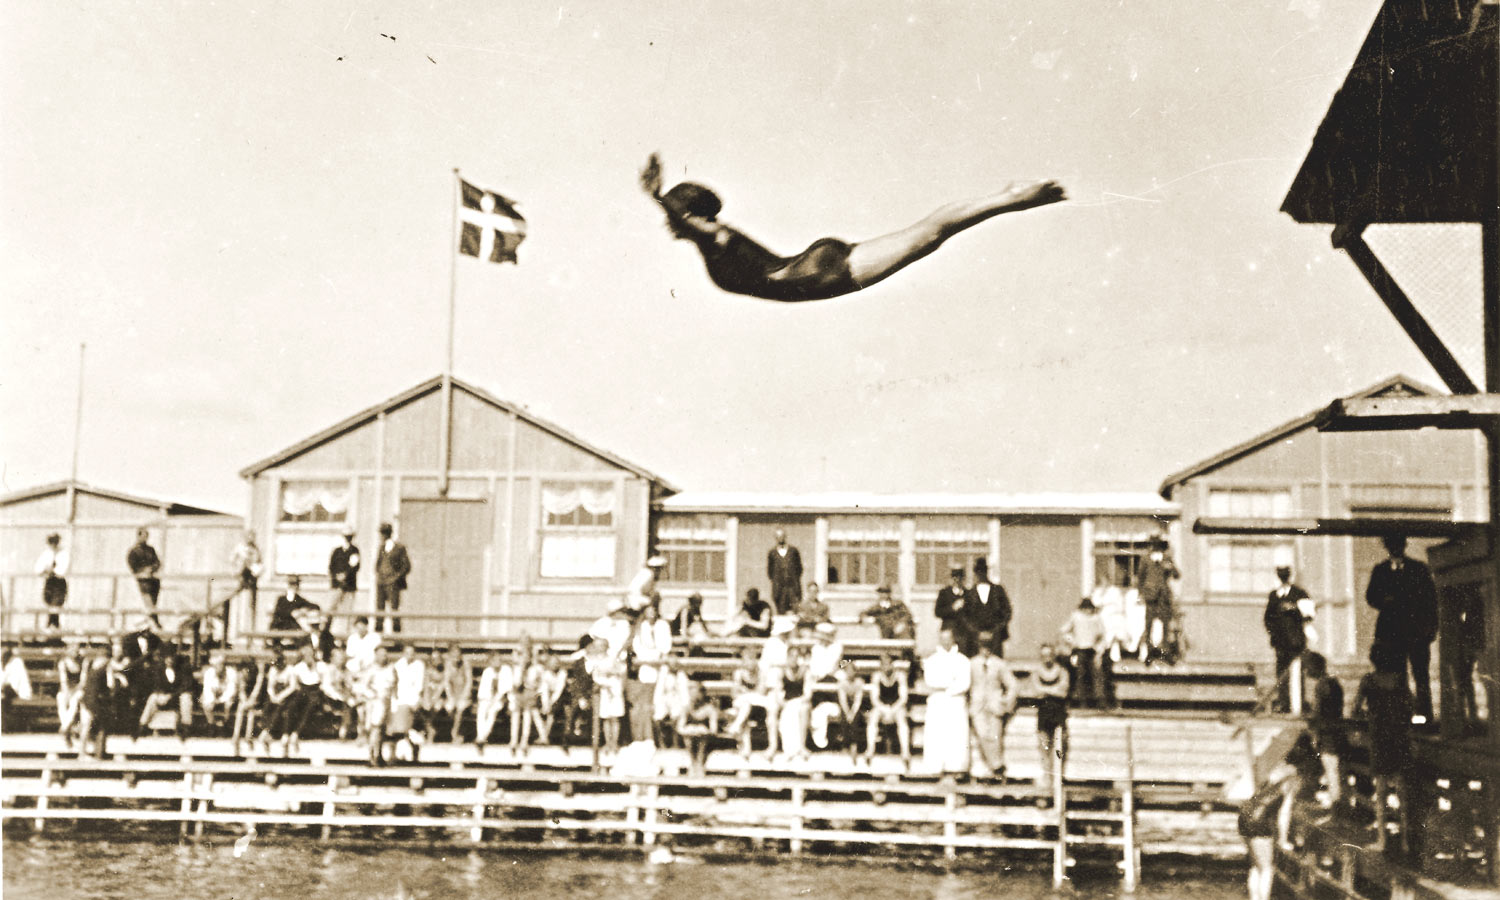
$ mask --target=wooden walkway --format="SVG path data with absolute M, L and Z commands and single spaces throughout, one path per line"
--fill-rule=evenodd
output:
M 423 747 L 420 764 L 372 769 L 351 742 L 308 741 L 293 759 L 232 756 L 229 742 L 216 739 L 114 738 L 106 760 L 80 759 L 54 735 L 0 736 L 0 819 L 44 829 L 49 820 L 175 823 L 186 836 L 270 828 L 318 837 L 388 828 L 432 829 L 448 840 L 476 843 L 498 840 L 580 845 L 619 839 L 644 845 L 742 839 L 792 852 L 865 853 L 881 847 L 942 856 L 1019 853 L 1050 856 L 1059 882 L 1074 859 L 1119 866 L 1128 888 L 1138 878 L 1141 856 L 1166 853 L 1232 857 L 1243 853 L 1226 788 L 1247 770 L 1241 735 L 1213 720 L 1075 717 L 1074 746 L 1064 777 L 1045 787 L 1034 784 L 1038 764 L 1033 721 L 1012 721 L 1006 761 L 1013 779 L 1004 783 L 954 783 L 916 765 L 908 774 L 894 757 L 878 757 L 867 767 L 837 753 L 794 762 L 720 751 L 711 754 L 705 777 L 688 777 L 682 750 L 658 752 L 659 775 L 630 775 L 591 770 L 588 748 L 537 747 L 520 758 L 506 748 L 440 744 Z M 1280 723 L 1249 729 L 1249 744 L 1269 743 Z

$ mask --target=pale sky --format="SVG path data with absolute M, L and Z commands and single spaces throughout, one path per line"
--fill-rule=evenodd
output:
M 1034 2 L 514 2 L 7 2 L 0 32 L 0 270 L 5 271 L 0 355 L 0 491 L 67 477 L 80 342 L 87 342 L 81 479 L 242 513 L 248 496 L 236 470 L 441 371 L 452 261 L 453 172 L 516 200 L 531 227 L 517 267 L 459 259 L 456 374 L 690 490 L 1138 491 L 1247 437 L 1397 372 L 1439 382 L 1323 228 L 1297 225 L 1277 209 L 1381 3 L 1377 0 Z M 690 244 L 672 242 L 635 176 L 650 151 L 662 152 L 669 180 L 699 179 L 724 196 L 722 219 L 785 254 L 828 234 L 855 241 L 908 225 L 944 201 L 995 191 L 1013 179 L 1058 178 L 1073 202 L 991 220 L 871 290 L 820 304 L 775 304 L 717 292 Z

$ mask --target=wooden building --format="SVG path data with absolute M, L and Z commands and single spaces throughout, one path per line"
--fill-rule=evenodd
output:
M 65 480 L 0 496 L 0 585 L 6 612 L 41 607 L 42 580 L 35 569 L 47 535 L 56 532 L 69 556 L 69 592 L 62 621 L 65 630 L 100 630 L 133 622 L 86 611 L 137 610 L 141 601 L 125 559 L 138 528 L 146 527 L 163 564 L 161 606 L 170 611 L 198 610 L 227 588 L 230 553 L 242 534 L 242 519 L 215 510 Z M 6 630 L 33 628 L 35 615 L 7 615 Z
M 506 616 L 506 621 L 468 621 L 461 629 L 477 634 L 575 635 L 627 586 L 646 558 L 652 501 L 676 490 L 665 480 L 462 380 L 452 380 L 451 425 L 446 430 L 444 378 L 435 377 L 358 413 L 241 471 L 251 488 L 251 526 L 259 533 L 271 584 L 279 586 L 287 575 L 305 575 L 303 593 L 316 601 L 326 600 L 328 559 L 345 526 L 353 526 L 362 555 L 360 610 L 373 610 L 375 553 L 380 522 L 391 522 L 414 562 L 402 613 Z M 424 633 L 459 629 L 461 620 L 427 620 L 411 627 Z M 259 603 L 257 628 L 265 626 L 271 603 Z
M 1081 596 L 1091 593 L 1099 576 L 1126 587 L 1150 537 L 1172 530 L 1177 507 L 1148 494 L 906 494 L 730 492 L 684 492 L 659 501 L 656 526 L 657 546 L 669 561 L 662 580 L 670 614 L 680 598 L 693 591 L 703 593 L 708 616 L 729 615 L 750 587 L 768 596 L 767 558 L 777 529 L 784 529 L 803 560 L 805 581 L 816 581 L 835 618 L 853 618 L 875 601 L 877 586 L 887 582 L 910 604 L 919 627 L 918 646 L 929 649 L 937 641 L 933 606 L 938 590 L 948 583 L 950 566 L 962 566 L 971 573 L 975 559 L 983 558 L 1014 603 L 1011 645 L 1021 655 L 1033 656 L 1040 641 L 1053 638 Z
M 1429 519 L 1457 522 L 1488 522 L 1485 444 L 1476 431 L 1328 432 L 1317 430 L 1318 410 L 1301 416 L 1166 478 L 1160 493 L 1180 506 L 1184 537 L 1173 546 L 1182 576 L 1179 594 L 1194 659 L 1270 660 L 1272 656 L 1262 621 L 1267 595 L 1277 582 L 1274 570 L 1279 565 L 1292 565 L 1295 578 L 1317 601 L 1315 649 L 1336 662 L 1362 662 L 1372 638 L 1374 615 L 1363 599 L 1371 568 L 1386 556 L 1378 537 L 1296 535 L 1192 535 L 1193 525 L 1201 519 L 1299 520 L 1331 519 Z M 1397 375 L 1345 399 L 1436 396 L 1443 392 Z M 1420 559 L 1435 539 L 1412 539 L 1408 552 Z

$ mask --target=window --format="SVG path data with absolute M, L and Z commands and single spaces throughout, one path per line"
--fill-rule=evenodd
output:
M 615 485 L 608 483 L 544 483 L 542 487 L 542 527 L 540 561 L 540 575 L 545 578 L 614 578 L 615 562 L 617 538 L 614 518 L 617 506 Z
M 1137 538 L 1123 537 L 1096 539 L 1093 550 L 1095 579 L 1109 585 L 1125 588 L 1135 587 L 1140 561 L 1150 552 L 1149 535 L 1142 535 Z
M 687 518 L 675 518 L 660 525 L 657 536 L 657 550 L 668 560 L 661 579 L 666 582 L 689 584 L 725 584 L 726 534 L 722 517 L 701 515 Z
M 1210 490 L 1208 500 L 1208 515 L 1217 518 L 1288 518 L 1293 516 L 1291 491 L 1283 489 L 1215 489 Z
M 331 550 L 342 542 L 339 525 L 353 520 L 350 508 L 352 491 L 349 480 L 317 480 L 282 482 L 278 522 L 274 537 L 274 566 L 276 573 L 306 575 L 326 573 Z
M 345 521 L 349 508 L 351 491 L 348 481 L 293 481 L 282 483 L 279 522 L 305 524 L 340 524 Z
M 990 555 L 990 545 L 987 527 L 984 522 L 955 520 L 948 522 L 918 519 L 915 541 L 915 584 L 925 586 L 945 585 L 949 583 L 951 570 L 959 566 L 970 572 L 975 560 Z
M 878 585 L 887 581 L 894 585 L 899 578 L 900 534 L 898 521 L 872 518 L 864 520 L 856 519 L 834 520 L 830 522 L 828 541 L 828 582 L 861 585 Z
M 1260 540 L 1235 538 L 1214 540 L 1209 546 L 1209 593 L 1219 598 L 1262 598 L 1277 585 L 1276 566 L 1294 566 L 1294 544 L 1289 540 L 1276 539 Z

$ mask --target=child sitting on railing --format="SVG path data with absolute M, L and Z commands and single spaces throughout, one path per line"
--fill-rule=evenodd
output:
M 508 706 L 513 687 L 513 675 L 511 667 L 506 665 L 502 655 L 497 651 L 490 653 L 487 666 L 481 671 L 477 692 L 475 746 L 482 749 L 489 741 L 500 713 Z

